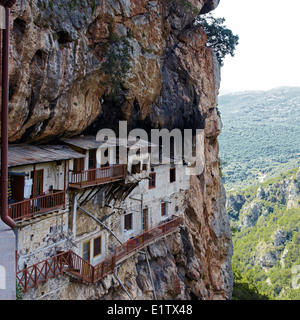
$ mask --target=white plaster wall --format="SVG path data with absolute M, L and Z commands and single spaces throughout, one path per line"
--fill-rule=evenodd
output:
M 35 166 L 36 170 L 44 170 L 43 177 L 43 192 L 47 191 L 50 187 L 52 185 L 55 190 L 64 190 L 64 180 L 65 166 L 65 162 L 63 161 L 62 160 L 61 165 L 56 165 L 56 162 L 51 162 L 36 164 Z M 34 165 L 24 165 L 26 166 L 21 166 L 9 168 L 9 171 L 17 172 L 22 173 L 28 173 L 29 175 L 28 177 L 25 177 L 25 181 L 30 179 L 30 174 L 34 169 Z M 66 187 L 68 183 L 68 175 L 67 173 L 66 182 Z M 68 162 L 70 161 L 67 161 L 67 168 L 68 166 Z
M 149 180 L 145 179 L 141 180 L 138 185 L 122 204 L 124 210 L 120 220 L 120 228 L 118 228 L 118 233 L 123 242 L 142 233 L 142 209 L 148 208 L 148 230 L 155 227 L 171 218 L 174 215 L 179 216 L 183 211 L 184 193 L 190 186 L 190 176 L 186 174 L 187 167 L 182 165 L 176 165 L 176 181 L 170 184 L 170 169 L 172 165 L 168 164 L 155 166 L 151 172 L 156 172 L 156 187 L 149 190 Z M 132 230 L 124 231 L 124 213 L 133 213 L 133 226 Z M 166 202 L 167 210 L 167 216 L 161 216 L 161 206 L 162 202 Z M 142 199 L 142 207 L 141 206 L 141 202 L 133 199 Z
M 106 241 L 107 236 L 107 232 L 105 230 L 101 230 L 98 228 L 97 230 L 91 233 L 86 234 L 83 236 L 76 238 L 76 245 L 77 246 L 73 247 L 73 251 L 81 257 L 83 257 L 83 247 L 84 243 L 90 241 L 90 264 L 94 265 L 94 266 L 105 260 L 106 256 L 106 247 L 107 239 Z M 95 239 L 100 236 L 100 234 L 102 238 L 101 245 L 101 254 L 95 257 L 93 256 L 94 250 L 94 239 Z
M 68 226 L 68 195 L 66 195 L 66 209 L 55 210 L 55 212 L 45 215 L 40 215 L 33 219 L 26 219 L 17 225 L 17 242 L 18 264 L 19 271 L 26 266 L 30 266 L 48 258 L 66 246 L 67 242 Z M 36 164 L 35 166 L 36 170 L 44 169 L 43 178 L 43 192 L 47 191 L 52 185 L 55 190 L 64 190 L 64 183 L 65 163 L 63 160 L 60 165 L 56 165 L 56 162 L 51 162 Z M 10 171 L 22 173 L 28 173 L 29 177 L 25 177 L 25 181 L 30 179 L 30 175 L 31 171 L 34 171 L 34 165 L 24 165 L 26 166 L 11 167 Z M 66 183 L 66 188 L 68 183 L 68 176 L 67 174 Z M 70 161 L 67 161 L 67 170 L 69 165 Z

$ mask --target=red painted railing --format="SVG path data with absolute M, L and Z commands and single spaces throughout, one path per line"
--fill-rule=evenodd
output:
M 18 220 L 27 217 L 32 217 L 36 215 L 36 214 L 48 212 L 65 206 L 65 191 L 60 191 L 45 195 L 43 195 L 34 198 L 28 199 L 18 202 L 12 204 L 8 204 L 8 215 L 14 220 Z
M 22 291 L 26 291 L 32 287 L 36 287 L 38 283 L 45 282 L 50 278 L 63 273 L 64 271 L 68 271 L 72 273 L 84 283 L 85 282 L 95 284 L 95 283 L 114 271 L 116 264 L 127 255 L 139 249 L 151 241 L 156 239 L 174 230 L 180 226 L 180 218 L 176 218 L 162 225 L 152 229 L 134 238 L 129 240 L 115 249 L 115 254 L 109 258 L 94 266 L 83 259 L 71 250 L 60 253 L 57 255 L 18 272 L 17 273 L 17 278 L 22 288 Z
M 125 243 L 116 248 L 115 251 L 116 260 L 117 262 L 125 256 L 136 250 L 137 250 L 149 242 L 164 235 L 180 226 L 180 218 L 176 218 L 166 223 L 155 228 L 149 230 L 138 236 L 134 237 L 134 238 L 129 240 Z
M 117 180 L 125 179 L 126 175 L 126 164 L 116 165 L 106 167 L 91 169 L 83 171 L 75 171 L 69 170 L 69 186 L 74 187 L 81 188 L 93 185 L 95 185 Z
M 17 272 L 16 276 L 19 283 L 22 288 L 22 291 L 26 291 L 32 287 L 36 287 L 39 283 L 47 281 L 49 278 L 57 276 L 70 268 L 70 256 L 71 252 L 67 251 L 50 258 L 34 265 L 22 270 L 22 271 Z

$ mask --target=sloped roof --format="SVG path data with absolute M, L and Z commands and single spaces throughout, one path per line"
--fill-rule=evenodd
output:
M 156 146 L 147 141 L 141 139 L 137 142 L 133 140 L 129 140 L 125 139 L 117 138 L 110 137 L 107 141 L 97 141 L 95 136 L 76 136 L 78 137 L 60 139 L 62 140 L 61 141 L 70 145 L 74 146 L 79 147 L 86 150 L 92 149 L 96 149 L 100 147 L 105 143 L 105 147 L 111 146 L 113 147 L 119 145 L 125 146 L 133 148 L 148 147 L 146 146 L 152 147 Z
M 70 145 L 75 146 L 81 148 L 85 150 L 96 149 L 100 147 L 104 142 L 105 141 L 97 141 L 95 136 L 77 136 L 75 137 L 69 138 L 65 138 L 61 139 L 61 141 Z M 110 145 L 115 146 L 115 142 Z
M 45 145 L 41 146 L 27 145 L 9 145 L 8 150 L 8 167 L 13 167 L 30 164 L 49 162 L 61 160 L 66 160 L 79 158 L 83 158 L 85 156 L 77 152 L 66 146 L 60 145 Z

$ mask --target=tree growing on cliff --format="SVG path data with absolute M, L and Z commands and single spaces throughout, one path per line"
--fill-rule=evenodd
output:
M 234 35 L 232 31 L 226 27 L 225 22 L 225 18 L 215 18 L 210 14 L 205 16 L 200 14 L 195 20 L 195 25 L 201 26 L 205 32 L 207 36 L 207 46 L 212 48 L 215 53 L 218 60 L 221 66 L 223 65 L 223 60 L 227 54 L 234 56 L 234 52 L 238 43 L 239 39 L 238 35 Z

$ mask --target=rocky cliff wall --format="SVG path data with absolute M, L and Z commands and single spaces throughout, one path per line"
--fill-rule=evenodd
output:
M 220 74 L 219 66 L 211 50 L 205 46 L 206 34 L 192 23 L 198 12 L 207 13 L 218 5 L 219 0 L 176 0 L 170 1 L 120 0 L 87 1 L 65 0 L 58 2 L 43 0 L 19 0 L 12 11 L 11 32 L 9 131 L 10 142 L 42 142 L 83 133 L 96 133 L 102 126 L 116 128 L 119 120 L 126 119 L 130 127 L 149 128 L 205 128 L 205 169 L 201 175 L 191 177 L 191 188 L 186 194 L 184 225 L 178 234 L 150 249 L 151 262 L 162 299 L 174 298 L 195 299 L 230 299 L 232 285 L 231 258 L 231 234 L 225 211 L 225 193 L 220 179 L 217 138 L 222 126 L 216 111 Z M 143 259 L 136 261 L 132 259 L 119 269 L 125 284 L 131 287 L 131 293 L 139 298 L 150 298 L 143 290 Z M 121 287 L 109 286 L 99 297 L 93 289 L 93 297 L 112 298 L 125 297 Z

